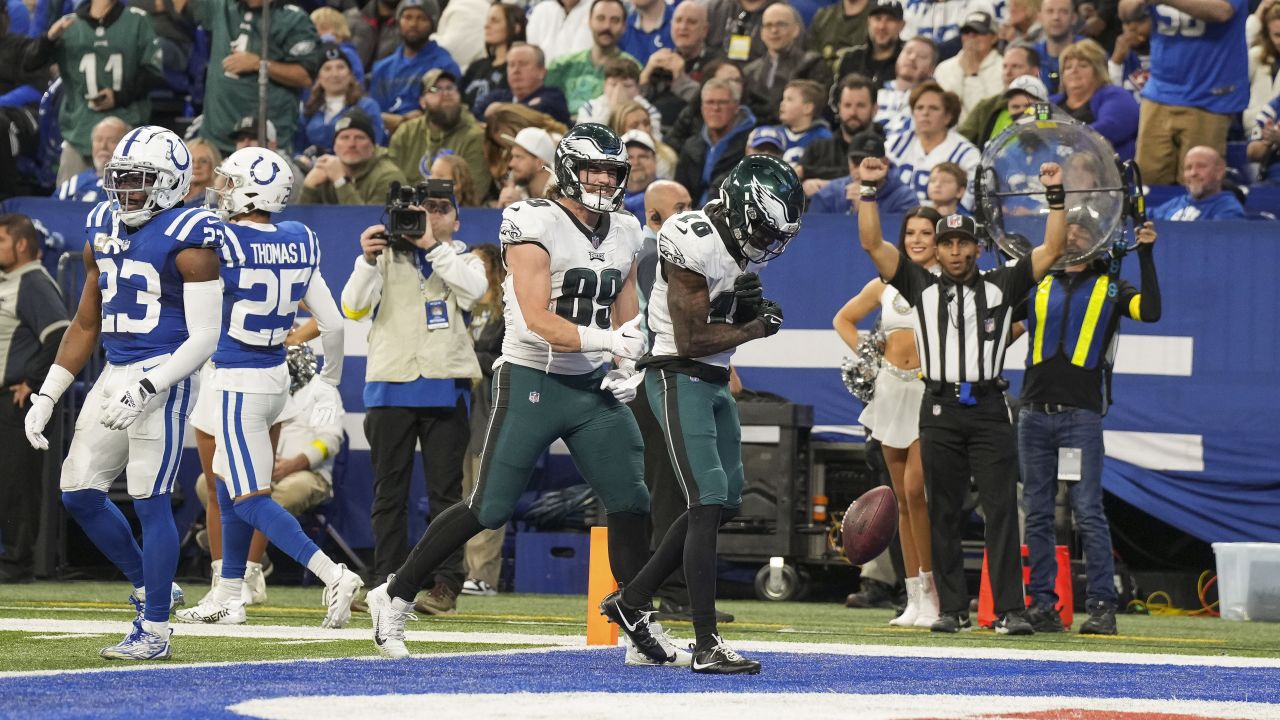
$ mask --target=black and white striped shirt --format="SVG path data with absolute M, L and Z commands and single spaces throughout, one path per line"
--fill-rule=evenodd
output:
M 1035 282 L 1029 254 L 1014 264 L 977 274 L 966 284 L 957 283 L 944 275 L 936 276 L 905 257 L 900 258 L 898 271 L 890 282 L 916 310 L 919 324 L 916 340 L 925 380 L 950 383 L 991 381 L 998 378 L 1003 367 L 1014 307 L 1025 300 Z

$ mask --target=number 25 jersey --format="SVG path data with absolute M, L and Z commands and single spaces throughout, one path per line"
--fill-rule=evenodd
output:
M 643 243 L 639 223 L 632 214 L 623 212 L 602 214 L 597 228 L 593 231 L 585 227 L 566 208 L 550 200 L 532 199 L 514 204 L 504 210 L 500 233 L 504 256 L 510 246 L 524 244 L 536 244 L 549 254 L 551 288 L 549 310 L 577 325 L 607 329 L 612 327 L 612 305 L 623 286 Z M 553 352 L 546 341 L 529 330 L 515 294 L 515 276 L 509 273 L 503 284 L 506 328 L 502 351 L 504 360 L 548 372 L 573 375 L 590 373 L 610 359 L 609 352 L 569 353 Z
M 171 353 L 188 338 L 183 298 L 184 279 L 176 264 L 177 254 L 188 248 L 220 248 L 223 240 L 223 224 L 215 214 L 202 208 L 177 207 L 159 212 L 141 227 L 133 229 L 118 221 L 108 200 L 97 204 L 86 217 L 86 232 L 99 273 L 98 284 L 101 294 L 101 338 L 109 362 L 116 365 L 128 364 Z

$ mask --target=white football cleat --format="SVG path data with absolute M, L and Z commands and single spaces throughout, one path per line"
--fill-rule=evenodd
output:
M 387 582 L 368 592 L 366 598 L 373 625 L 373 638 L 379 653 L 385 657 L 393 659 L 402 659 L 410 656 L 405 644 L 405 623 L 410 620 L 416 620 L 417 616 L 411 610 L 413 604 L 403 603 L 408 609 L 398 608 L 388 593 L 388 587 L 394 575 L 391 575 Z
M 247 619 L 244 604 L 239 602 L 222 604 L 212 600 L 204 601 L 194 607 L 180 610 L 175 613 L 175 617 L 184 622 L 196 624 L 244 624 Z
M 692 651 L 689 645 L 682 646 L 672 639 L 659 622 L 650 622 L 650 634 L 667 652 L 670 659 L 666 662 L 660 663 L 655 661 L 640 651 L 630 639 L 624 634 L 627 650 L 624 664 L 628 666 L 654 666 L 689 667 L 692 661 Z
M 359 588 L 363 587 L 363 582 L 357 574 L 347 569 L 345 565 L 340 564 L 341 574 L 338 580 L 325 588 L 322 598 L 323 604 L 327 606 L 328 611 L 322 624 L 323 628 L 339 629 L 345 627 L 350 620 L 351 612 L 351 604 Z
M 267 593 L 262 563 L 246 562 L 246 571 L 243 579 L 242 592 L 242 599 L 245 605 L 256 605 L 265 603 L 267 599 Z
M 121 642 L 116 645 L 104 648 L 100 652 L 101 657 L 107 659 L 130 660 L 148 660 L 169 659 L 172 654 L 170 639 L 173 631 L 169 628 L 165 637 L 153 634 L 143 629 L 140 623 L 135 623 L 131 631 Z

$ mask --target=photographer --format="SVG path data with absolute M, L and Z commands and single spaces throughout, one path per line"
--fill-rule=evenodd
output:
M 482 377 L 464 315 L 488 289 L 484 263 L 453 238 L 459 227 L 453 182 L 432 179 L 411 188 L 392 185 L 387 209 L 388 225 L 369 226 L 360 237 L 362 252 L 342 293 L 343 313 L 353 321 L 372 316 L 364 396 L 367 411 L 364 429 L 370 445 L 374 476 L 374 496 L 371 518 L 375 542 L 373 587 L 382 583 L 408 556 L 407 508 L 414 450 L 420 443 L 430 510 L 433 516 L 461 501 L 462 465 L 470 434 L 467 401 L 473 381 Z M 418 593 L 416 610 L 433 615 L 453 610 L 463 581 L 460 550 L 441 566 L 429 593 Z

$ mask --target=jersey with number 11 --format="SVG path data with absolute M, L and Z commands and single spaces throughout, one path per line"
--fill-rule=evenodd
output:
M 87 216 L 86 231 L 99 274 L 98 285 L 101 295 L 101 338 L 109 362 L 117 365 L 134 363 L 172 352 L 188 338 L 183 299 L 184 279 L 176 264 L 177 254 L 189 248 L 219 248 L 223 243 L 223 225 L 216 215 L 204 209 L 177 207 L 162 211 L 141 227 L 132 229 L 117 220 L 108 201 L 97 203 Z

